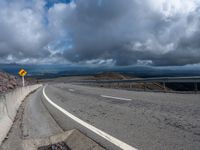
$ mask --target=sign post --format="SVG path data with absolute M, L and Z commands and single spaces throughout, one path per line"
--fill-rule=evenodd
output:
M 22 84 L 24 88 L 25 85 L 24 76 L 22 76 Z
M 24 69 L 21 69 L 18 73 L 22 78 L 22 82 L 23 88 L 25 86 L 25 82 L 24 77 L 27 73 Z

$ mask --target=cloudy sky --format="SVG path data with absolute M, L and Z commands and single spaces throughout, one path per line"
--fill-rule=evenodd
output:
M 57 63 L 99 65 L 117 66 L 138 65 L 167 66 L 178 66 L 200 64 L 200 0 L 70 0 L 0 0 L 0 63 L 27 63 L 34 64 Z

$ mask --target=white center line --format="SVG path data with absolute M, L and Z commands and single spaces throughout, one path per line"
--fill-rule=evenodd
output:
M 47 96 L 45 92 L 46 86 L 43 89 L 43 94 L 46 99 L 49 103 L 60 111 L 64 114 L 72 119 L 86 128 L 90 130 L 98 135 L 102 137 L 108 141 L 112 143 L 120 148 L 124 150 L 137 150 L 137 149 L 127 144 L 112 136 L 97 128 L 89 124 L 78 118 L 61 107 L 59 106 L 55 103 Z
M 116 97 L 104 95 L 101 95 L 101 97 L 113 99 L 123 100 L 127 101 L 131 101 L 133 99 L 124 98 L 120 97 Z

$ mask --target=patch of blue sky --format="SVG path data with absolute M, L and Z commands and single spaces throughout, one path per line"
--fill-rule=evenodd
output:
M 100 8 L 102 4 L 102 0 L 98 0 L 98 5 Z
M 48 9 L 51 8 L 54 4 L 59 3 L 66 3 L 66 4 L 71 2 L 73 0 L 46 0 L 46 5 L 44 6 Z

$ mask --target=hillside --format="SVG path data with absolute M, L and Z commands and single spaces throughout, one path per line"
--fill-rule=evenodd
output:
M 18 77 L 17 79 L 17 77 L 4 72 L 0 72 L 0 93 L 3 92 L 5 92 L 9 90 L 14 89 L 18 86 L 20 85 L 20 81 Z
M 141 83 L 134 83 L 130 84 L 128 83 L 124 83 L 122 84 L 115 84 L 111 85 L 105 84 L 97 84 L 97 86 L 105 87 L 116 88 L 126 89 L 141 90 L 157 90 L 161 91 L 164 90 L 163 86 L 159 83 L 145 83 L 147 84 Z M 102 80 L 121 80 L 134 79 L 138 79 L 138 77 L 134 76 L 128 76 L 128 75 L 115 72 L 104 72 L 100 73 L 97 73 L 96 75 L 88 77 L 83 78 L 79 77 L 79 80 L 86 80 L 84 81 L 91 80 L 99 81 Z M 76 81 L 78 81 L 77 79 L 76 77 Z
M 107 72 L 103 73 L 97 74 L 93 77 L 99 80 L 121 80 L 130 78 L 130 77 L 123 75 L 119 73 L 111 72 Z
M 20 77 L 18 76 L 16 76 L 9 74 L 5 72 L 0 72 L 0 93 L 9 91 L 14 89 L 20 86 L 22 86 L 22 82 Z M 29 85 L 34 83 L 37 81 L 33 79 L 28 78 L 30 79 L 26 79 L 25 84 L 25 85 Z

